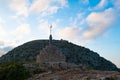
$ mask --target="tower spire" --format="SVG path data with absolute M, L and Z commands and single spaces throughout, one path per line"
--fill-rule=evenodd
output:
M 52 43 L 52 24 L 50 27 L 50 32 L 49 41 L 49 45 L 53 44 Z

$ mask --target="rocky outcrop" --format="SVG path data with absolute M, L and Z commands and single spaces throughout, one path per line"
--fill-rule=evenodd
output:
M 111 62 L 105 59 L 95 52 L 94 52 L 87 48 L 80 46 L 74 44 L 67 41 L 61 40 L 53 40 L 53 45 L 54 45 L 60 49 L 65 56 L 66 58 L 66 62 L 69 63 L 82 64 L 87 67 L 100 70 L 117 70 L 117 67 Z M 49 41 L 47 40 L 34 40 L 36 41 L 31 41 L 17 47 L 10 51 L 6 54 L 4 55 L 0 58 L 0 62 L 14 61 L 23 62 L 36 62 L 36 57 L 45 46 L 49 44 Z

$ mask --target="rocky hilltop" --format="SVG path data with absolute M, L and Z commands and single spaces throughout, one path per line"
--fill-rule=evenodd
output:
M 111 62 L 105 59 L 95 52 L 94 52 L 87 48 L 73 44 L 73 43 L 63 40 L 53 40 L 53 44 L 56 46 L 62 51 L 66 58 L 66 62 L 69 63 L 81 64 L 89 68 L 100 70 L 117 70 L 118 68 Z M 10 62 L 14 61 L 21 62 L 28 62 L 26 63 L 30 62 L 34 63 L 36 61 L 36 57 L 40 52 L 40 50 L 42 50 L 49 43 L 48 40 L 35 40 L 33 41 L 32 41 L 25 43 L 24 44 L 17 47 L 10 51 L 6 54 L 1 57 L 0 59 L 0 63 L 5 62 Z

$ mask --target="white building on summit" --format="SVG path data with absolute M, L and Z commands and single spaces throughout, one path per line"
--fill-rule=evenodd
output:
M 41 53 L 37 55 L 36 62 L 39 63 L 52 63 L 50 62 L 55 63 L 62 63 L 66 61 L 64 60 L 66 60 L 64 55 L 62 53 L 57 47 L 52 44 L 52 38 L 51 31 L 52 25 L 50 28 L 49 44 L 50 45 L 48 45 L 39 52 Z

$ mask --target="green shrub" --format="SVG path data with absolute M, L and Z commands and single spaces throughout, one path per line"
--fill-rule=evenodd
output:
M 89 67 L 88 65 L 87 70 L 94 70 L 94 68 L 90 66 Z
M 30 78 L 30 74 L 29 71 L 26 70 L 22 65 L 23 64 L 15 63 L 5 63 L 1 65 L 0 68 L 0 80 L 24 80 L 28 78 L 29 76 Z

